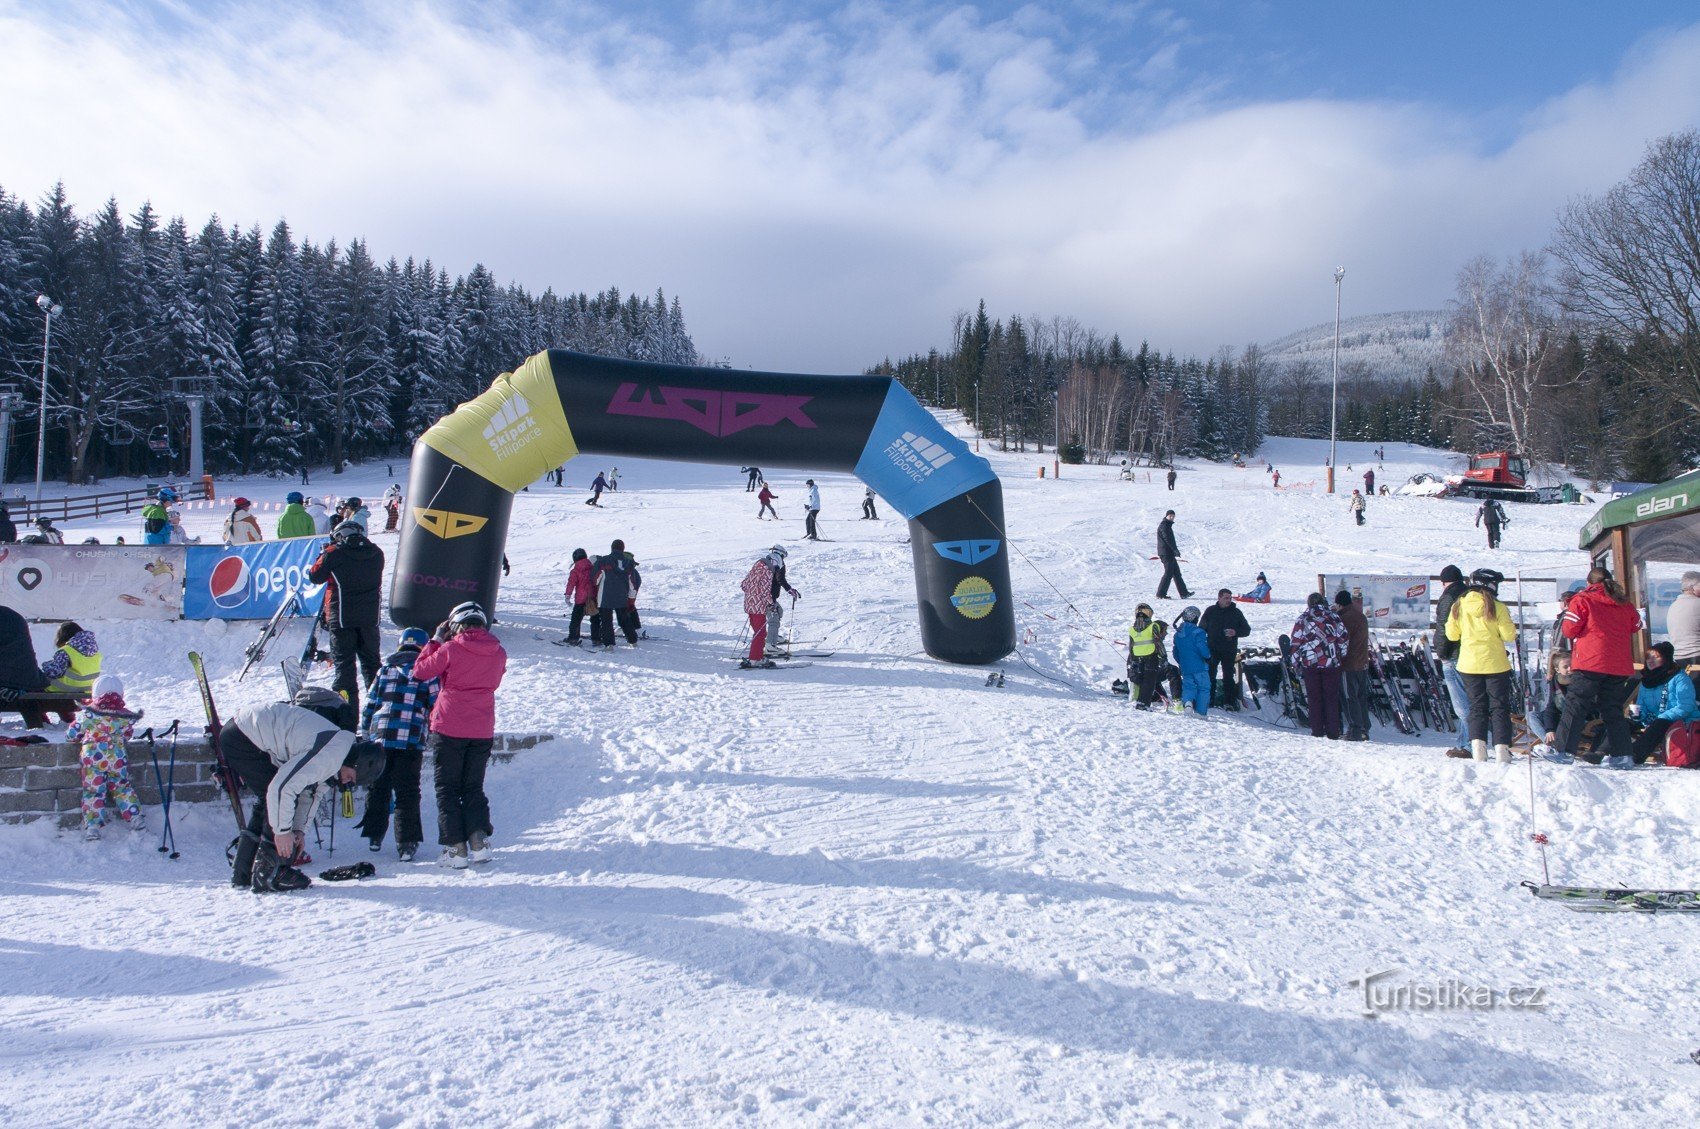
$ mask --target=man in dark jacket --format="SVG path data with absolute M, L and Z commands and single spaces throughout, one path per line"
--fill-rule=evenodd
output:
M 18 533 L 16 525 L 10 515 L 7 507 L 4 503 L 0 503 L 0 543 L 8 544 L 18 542 Z
M 1488 546 L 1491 549 L 1499 548 L 1502 528 L 1508 521 L 1504 509 L 1497 500 L 1490 498 L 1483 501 L 1476 514 L 1476 525 L 1481 528 L 1485 524 Z
M 1342 709 L 1345 725 L 1344 739 L 1350 741 L 1365 741 L 1369 739 L 1370 720 L 1369 713 L 1369 627 L 1360 601 L 1355 600 L 1349 591 L 1341 590 L 1335 596 L 1336 611 L 1347 630 L 1347 648 L 1342 664 Z
M 1468 726 L 1469 704 L 1462 680 L 1457 670 L 1458 643 L 1447 638 L 1445 627 L 1453 605 L 1467 590 L 1462 572 L 1457 565 L 1447 565 L 1439 574 L 1444 587 L 1436 604 L 1436 617 L 1434 635 L 1434 653 L 1441 666 L 1444 682 L 1458 722 L 1457 742 L 1449 754 L 1465 754 L 1471 747 Z
M 592 643 L 607 649 L 615 647 L 614 626 L 616 611 L 621 612 L 621 628 L 629 644 L 635 646 L 637 642 L 636 630 L 632 628 L 626 605 L 634 590 L 632 582 L 632 567 L 625 554 L 624 540 L 615 539 L 608 554 L 597 558 L 593 563 L 592 578 L 598 612 L 592 628 Z
M 1230 710 L 1238 710 L 1241 703 L 1237 662 L 1239 641 L 1249 634 L 1249 625 L 1233 597 L 1232 590 L 1224 588 L 1219 591 L 1216 603 L 1204 611 L 1200 624 L 1205 631 L 1209 648 L 1209 672 L 1212 684 L 1218 687 L 1216 703 Z M 1218 668 L 1220 668 L 1220 680 L 1218 684 Z
M 1164 573 L 1156 593 L 1158 598 L 1167 599 L 1170 582 L 1175 583 L 1180 599 L 1190 598 L 1191 594 L 1182 577 L 1179 567 L 1178 549 L 1173 527 L 1176 512 L 1171 509 L 1167 511 L 1157 530 L 1157 556 L 1164 566 Z
M 18 701 L 20 694 L 46 690 L 49 680 L 38 665 L 27 623 L 20 614 L 8 606 L 0 605 L 0 705 L 20 710 L 26 726 L 33 727 L 46 723 L 46 712 L 36 703 L 23 704 Z
M 331 541 L 308 570 L 308 580 L 325 585 L 321 617 L 331 639 L 331 659 L 337 671 L 332 688 L 345 693 L 350 703 L 358 708 L 361 685 L 370 686 L 380 667 L 380 642 L 379 627 L 384 555 L 356 521 L 345 521 L 334 528 Z M 356 661 L 361 675 L 356 677 Z

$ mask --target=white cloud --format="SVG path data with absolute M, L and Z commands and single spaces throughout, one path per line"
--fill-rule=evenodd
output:
M 1177 74 L 1182 59 L 1155 33 L 1143 66 L 1162 87 L 1100 88 L 1094 77 L 1133 74 L 1055 36 L 1037 8 L 991 24 L 966 7 L 900 22 L 871 4 L 805 23 L 747 22 L 722 51 L 679 49 L 618 20 L 557 13 L 544 33 L 486 16 L 473 25 L 438 4 L 421 3 L 332 16 L 232 7 L 214 24 L 179 10 L 188 31 L 167 32 L 104 7 L 0 8 L 0 105 L 0 186 L 31 200 L 61 177 L 85 212 L 111 194 L 129 211 L 145 199 L 196 224 L 212 213 L 243 225 L 284 217 L 307 239 L 367 237 L 375 254 L 426 256 L 456 274 L 478 262 L 535 290 L 664 289 L 681 297 L 700 347 L 739 365 L 835 372 L 945 342 L 951 313 L 984 297 L 995 314 L 1071 314 L 1105 332 L 1190 352 L 1274 337 L 1332 314 L 1332 266 L 1347 264 L 1347 306 L 1360 312 L 1438 305 L 1463 260 L 1541 244 L 1562 201 L 1619 180 L 1654 136 L 1700 124 L 1700 28 L 1642 46 L 1609 83 L 1577 89 L 1541 108 L 1509 146 L 1485 152 L 1471 126 L 1428 106 L 1306 101 L 1212 108 L 1212 76 Z

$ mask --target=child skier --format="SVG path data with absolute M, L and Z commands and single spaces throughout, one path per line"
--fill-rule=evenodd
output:
M 413 674 L 414 663 L 430 636 L 419 627 L 403 630 L 398 649 L 386 658 L 366 699 L 359 727 L 360 738 L 380 743 L 388 755 L 387 767 L 369 789 L 360 832 L 369 839 L 372 852 L 380 850 L 389 822 L 393 795 L 398 860 L 411 862 L 423 838 L 420 810 L 420 784 L 424 741 L 439 685 L 437 679 L 417 679 Z
M 571 609 L 568 635 L 564 641 L 567 645 L 582 646 L 582 625 L 588 611 L 587 603 L 594 595 L 593 569 L 586 550 L 581 547 L 575 549 L 572 554 L 573 562 L 566 583 L 564 595 Z
M 1209 667 L 1210 650 L 1206 633 L 1199 625 L 1201 610 L 1195 606 L 1188 606 L 1182 612 L 1174 637 L 1174 650 L 1182 681 L 1180 704 L 1191 704 L 1199 717 L 1207 716 L 1211 694 Z
M 80 757 L 82 784 L 81 806 L 85 841 L 97 841 L 109 807 L 116 808 L 118 814 L 135 832 L 144 829 L 145 817 L 128 774 L 126 742 L 133 734 L 133 723 L 143 715 L 126 709 L 122 684 L 114 675 L 106 674 L 96 681 L 92 700 L 87 701 L 65 735 L 67 743 L 80 743 L 83 747 Z
M 1366 501 L 1360 490 L 1354 489 L 1349 504 L 1349 510 L 1353 513 L 1355 521 L 1358 526 L 1363 526 L 1365 522 Z
M 1149 604 L 1141 603 L 1136 608 L 1135 620 L 1129 630 L 1129 654 L 1127 668 L 1130 694 L 1138 709 L 1146 711 L 1157 697 L 1167 659 L 1163 642 L 1164 624 L 1154 619 L 1154 612 Z
M 779 516 L 771 503 L 778 496 L 773 493 L 767 483 L 762 482 L 758 498 L 761 507 L 758 511 L 758 520 L 762 519 L 766 514 L 772 514 L 775 520 L 779 520 Z

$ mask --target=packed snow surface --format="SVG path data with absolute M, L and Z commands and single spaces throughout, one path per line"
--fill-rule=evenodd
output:
M 498 701 L 501 730 L 554 738 L 491 769 L 496 861 L 463 873 L 368 852 L 349 821 L 313 866 L 374 859 L 376 879 L 262 898 L 226 886 L 227 805 L 175 811 L 179 861 L 156 853 L 157 835 L 112 829 L 96 844 L 43 823 L 0 829 L 0 1120 L 9 1125 L 505 1125 L 1595 1124 L 1692 1126 L 1698 1120 L 1693 916 L 1583 915 L 1531 898 L 1517 883 L 1542 876 L 1531 829 L 1548 832 L 1554 881 L 1688 887 L 1700 873 L 1700 773 L 1449 761 L 1443 735 L 1331 743 L 1279 724 L 1277 711 L 1192 717 L 1134 712 L 1107 691 L 1133 605 L 1155 594 L 1154 527 L 1171 505 L 1195 603 L 1268 572 L 1276 602 L 1247 608 L 1257 646 L 1289 628 L 1319 571 L 1432 572 L 1448 562 L 1548 577 L 1585 568 L 1575 537 L 1592 506 L 1516 506 L 1503 550 L 1487 552 L 1470 503 L 1407 496 L 1372 499 L 1364 528 L 1322 489 L 1324 444 L 1274 439 L 1248 468 L 1182 463 L 1176 489 L 1093 465 L 1039 478 L 1051 455 L 986 452 L 1004 480 L 1022 647 L 1001 664 L 1006 685 L 920 654 L 906 525 L 882 504 L 880 521 L 859 521 L 860 484 L 821 473 L 824 543 L 802 542 L 803 471 L 771 474 L 784 522 L 760 522 L 737 468 L 629 461 L 599 510 L 585 506 L 591 459 L 517 497 L 498 630 L 512 658 Z M 276 666 L 237 684 L 242 649 L 257 623 L 90 624 L 150 722 L 201 718 L 184 653 L 203 651 L 225 714 L 279 694 Z M 646 642 L 602 655 L 562 647 L 564 577 L 574 546 L 601 553 L 618 536 L 641 561 Z M 756 553 L 777 541 L 789 548 L 797 636 L 835 654 L 803 669 L 738 672 L 739 582 Z M 1360 977 L 1391 970 L 1378 986 L 1492 988 L 1503 1006 L 1365 1010 Z M 1381 482 L 1457 468 L 1441 453 L 1390 444 Z M 372 500 L 389 481 L 380 464 L 322 480 Z M 1357 485 L 1369 446 L 1342 444 L 1342 487 Z M 248 479 L 223 488 L 278 501 L 291 483 Z M 133 517 L 70 526 L 74 535 L 134 532 Z M 189 510 L 188 527 L 216 537 L 216 510 Z M 1297 489 L 1271 490 L 1262 455 Z M 298 622 L 276 654 L 299 647 Z

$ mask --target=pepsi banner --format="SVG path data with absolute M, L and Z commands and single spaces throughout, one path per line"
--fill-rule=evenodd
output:
M 329 538 L 314 537 L 241 545 L 208 547 L 192 546 L 187 549 L 187 573 L 183 597 L 183 617 L 187 619 L 270 619 L 290 592 L 306 581 L 306 572 L 326 544 Z M 303 591 L 304 600 L 322 593 L 323 585 L 308 585 Z M 317 606 L 309 602 L 307 609 Z
M 429 429 L 417 443 L 411 467 L 408 507 L 391 591 L 390 615 L 398 626 L 432 628 L 458 603 L 473 598 L 494 612 L 513 493 L 580 452 L 624 456 L 668 455 L 685 461 L 854 473 L 910 522 L 923 648 L 936 659 L 963 664 L 993 663 L 1014 649 L 1016 634 L 1000 482 L 987 464 L 890 377 L 797 375 L 657 364 L 552 350 L 533 356 Z

